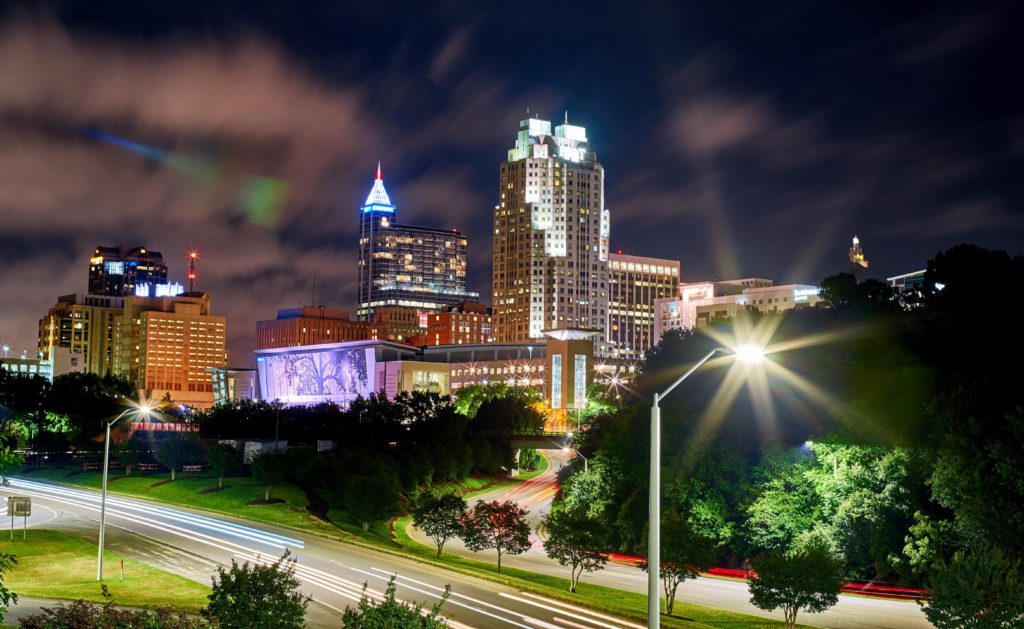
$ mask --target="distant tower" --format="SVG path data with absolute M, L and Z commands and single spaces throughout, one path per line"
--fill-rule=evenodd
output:
M 853 272 L 859 283 L 861 270 L 869 267 L 869 262 L 865 256 L 858 237 L 854 236 L 852 240 L 852 245 L 849 250 L 849 258 Z
M 194 284 L 197 276 L 196 271 L 196 267 L 199 254 L 198 250 L 190 249 L 188 257 L 188 267 L 189 293 L 192 293 L 194 289 Z

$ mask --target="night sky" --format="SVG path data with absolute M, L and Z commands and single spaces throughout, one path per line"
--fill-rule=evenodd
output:
M 230 364 L 249 365 L 256 319 L 273 318 L 277 309 L 309 303 L 315 274 L 318 304 L 354 308 L 358 212 L 381 159 L 385 182 L 402 222 L 463 229 L 470 240 L 470 287 L 489 301 L 491 224 L 499 167 L 527 110 L 584 126 L 606 171 L 606 199 L 612 215 L 612 249 L 680 259 L 686 280 L 755 276 L 809 283 L 846 268 L 849 239 L 859 234 L 875 278 L 916 270 L 938 251 L 963 241 L 1022 254 L 1024 131 L 1020 10 L 1010 2 L 645 2 L 391 4 L 380 2 L 89 2 L 3 5 L 0 33 L 0 341 L 34 352 L 37 322 L 60 294 L 86 291 L 88 258 L 96 244 L 138 243 L 163 253 L 174 280 L 183 281 L 187 248 L 202 250 L 198 288 L 212 292 L 215 313 L 228 315 Z M 139 146 L 102 141 L 87 129 L 113 134 Z

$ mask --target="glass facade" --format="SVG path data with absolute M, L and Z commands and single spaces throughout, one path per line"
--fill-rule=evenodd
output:
M 404 306 L 424 310 L 437 310 L 464 302 L 477 302 L 480 294 L 466 291 L 466 260 L 467 238 L 459 231 L 402 225 L 395 222 L 397 207 L 390 202 L 378 173 L 378 178 L 360 213 L 359 269 L 358 288 L 358 319 L 372 322 L 374 310 L 383 306 Z
M 157 285 L 167 284 L 167 267 L 159 252 L 149 251 L 144 247 L 107 247 L 101 246 L 96 248 L 89 269 L 89 295 L 117 296 L 122 297 L 136 294 L 137 288 L 146 287 L 147 294 L 156 295 Z
M 579 409 L 585 407 L 586 403 L 587 365 L 586 355 L 578 354 L 574 356 L 574 369 L 573 380 L 574 392 L 573 403 L 575 408 Z
M 551 384 L 552 388 L 551 399 L 551 406 L 555 409 L 561 408 L 562 388 L 562 356 L 557 354 L 552 356 L 552 365 Z

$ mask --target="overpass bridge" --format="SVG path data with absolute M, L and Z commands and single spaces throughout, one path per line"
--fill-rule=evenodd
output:
M 507 442 L 512 448 L 519 449 L 527 448 L 532 449 L 551 449 L 560 450 L 571 445 L 572 438 L 565 432 L 550 432 L 528 433 L 484 431 L 472 433 L 478 435 L 497 438 Z

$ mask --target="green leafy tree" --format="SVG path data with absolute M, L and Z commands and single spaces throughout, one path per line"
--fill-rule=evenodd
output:
M 253 456 L 250 465 L 250 470 L 254 478 L 265 487 L 265 502 L 269 502 L 272 486 L 283 482 L 288 471 L 287 459 L 283 454 L 272 452 L 262 452 Z
M 223 443 L 218 442 L 210 445 L 206 452 L 206 460 L 211 470 L 218 478 L 218 488 L 223 488 L 223 481 L 225 476 L 231 474 L 240 470 L 242 463 L 241 453 L 231 444 Z M 269 491 L 265 499 L 269 500 Z
M 132 472 L 133 467 L 144 461 L 148 456 L 148 445 L 136 434 L 124 441 L 116 447 L 114 455 L 117 462 L 124 466 L 126 476 L 130 477 Z
M 493 548 L 497 553 L 497 569 L 500 574 L 502 556 L 507 554 L 516 555 L 521 554 L 530 548 L 530 528 L 525 518 L 528 512 L 511 501 L 500 502 L 496 501 L 488 502 L 479 501 L 465 516 L 463 529 L 461 536 L 467 547 L 474 552 Z
M 344 498 L 347 511 L 361 526 L 364 531 L 368 530 L 371 522 L 386 520 L 396 511 L 400 484 L 397 476 L 391 469 L 379 469 L 374 473 L 353 475 L 344 482 Z
M 17 563 L 16 557 L 12 554 L 0 552 L 0 622 L 2 622 L 11 604 L 18 602 L 18 595 L 9 590 L 4 582 L 6 574 L 11 572 Z
M 561 509 L 553 509 L 544 520 L 548 538 L 544 541 L 545 551 L 548 557 L 557 561 L 560 565 L 570 567 L 570 592 L 575 592 L 580 578 L 584 572 L 592 572 L 602 569 L 608 560 L 605 554 L 606 535 L 604 527 L 600 522 L 579 512 L 572 512 Z
M 932 573 L 930 581 L 930 598 L 922 603 L 924 612 L 930 622 L 939 629 L 990 628 L 1007 628 L 1024 626 L 1024 567 L 1019 559 L 1010 559 L 999 549 L 987 548 L 975 552 L 964 550 L 957 551 L 948 563 L 944 563 Z
M 810 613 L 820 613 L 836 604 L 841 587 L 842 565 L 828 552 L 822 548 L 808 547 L 787 554 L 776 550 L 763 555 L 753 564 L 757 575 L 749 581 L 750 601 L 756 606 L 767 611 L 783 609 L 786 626 L 791 629 L 795 626 L 798 611 L 804 610 Z
M 200 446 L 193 438 L 175 436 L 163 440 L 158 446 L 155 454 L 157 461 L 169 469 L 171 474 L 171 481 L 176 480 L 176 472 L 184 465 L 193 463 L 201 459 L 202 453 Z
M 299 591 L 300 582 L 295 576 L 295 560 L 290 558 L 290 554 L 287 550 L 282 557 L 273 563 L 239 564 L 233 559 L 229 571 L 220 566 L 212 581 L 212 592 L 208 597 L 209 605 L 201 610 L 201 615 L 222 629 L 299 629 L 303 627 L 306 608 L 310 598 Z
M 441 496 L 432 496 L 426 499 L 413 513 L 413 524 L 434 541 L 437 548 L 437 556 L 441 557 L 444 545 L 448 540 L 458 537 L 462 530 L 462 520 L 468 507 L 462 497 L 452 494 Z
M 440 616 L 440 610 L 450 595 L 450 586 L 446 586 L 445 591 L 440 601 L 427 613 L 423 613 L 423 606 L 399 601 L 395 597 L 396 588 L 395 577 L 392 576 L 386 589 L 384 598 L 378 602 L 370 598 L 366 593 L 367 588 L 364 583 L 363 593 L 357 608 L 347 607 L 342 617 L 342 626 L 347 629 L 384 629 L 388 628 L 431 629 L 441 629 L 449 626 L 446 620 Z
M 687 580 L 696 578 L 702 572 L 713 566 L 715 561 L 714 542 L 694 531 L 687 521 L 674 513 L 663 519 L 661 530 L 661 560 L 659 572 L 666 597 L 666 613 L 671 616 L 678 587 Z M 642 561 L 637 565 L 644 571 L 648 571 L 648 562 Z

